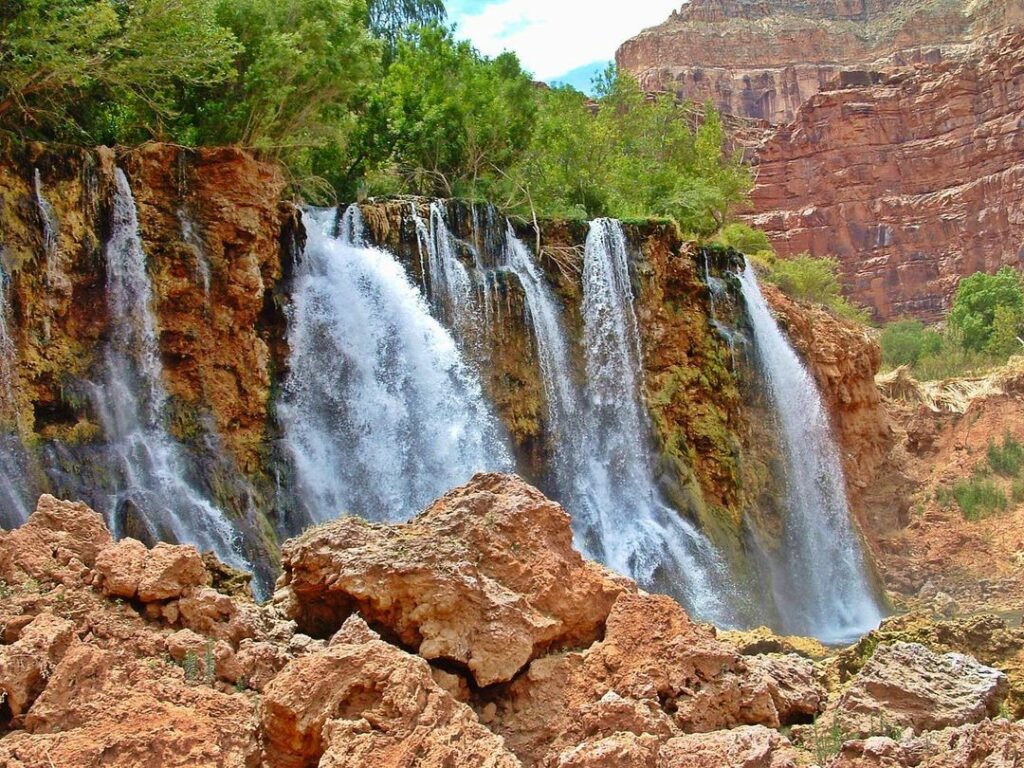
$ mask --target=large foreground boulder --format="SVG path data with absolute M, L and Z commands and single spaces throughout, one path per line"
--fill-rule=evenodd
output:
M 573 548 L 570 519 L 563 509 L 515 476 L 489 474 L 476 476 L 469 484 L 449 492 L 411 522 L 403 525 L 374 525 L 351 516 L 311 530 L 286 544 L 283 550 L 283 574 L 277 598 L 302 631 L 317 637 L 329 637 L 355 610 L 426 659 L 444 660 L 467 668 L 480 687 L 510 680 L 531 661 L 553 648 L 587 646 L 600 636 L 611 606 L 620 594 L 635 591 L 635 584 L 583 559 Z

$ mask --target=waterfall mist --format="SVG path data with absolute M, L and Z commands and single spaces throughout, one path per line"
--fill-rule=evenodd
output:
M 815 382 L 777 324 L 759 288 L 753 268 L 749 264 L 739 278 L 753 332 L 757 362 L 778 421 L 780 443 L 784 454 L 787 511 L 780 552 L 772 564 L 772 590 L 785 633 L 815 636 L 827 642 L 845 642 L 877 626 L 882 616 L 868 577 L 861 541 L 852 523 L 846 497 L 845 481 L 838 448 L 832 435 L 828 416 Z

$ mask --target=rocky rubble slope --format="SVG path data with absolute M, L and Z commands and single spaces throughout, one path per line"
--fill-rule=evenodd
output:
M 992 719 L 1006 694 L 1006 676 L 964 657 L 944 655 L 920 646 L 881 643 L 859 673 L 828 695 L 822 666 L 794 654 L 743 655 L 708 626 L 692 622 L 674 601 L 638 591 L 635 585 L 583 559 L 572 549 L 568 515 L 516 477 L 484 474 L 445 496 L 408 524 L 389 526 L 344 519 L 311 529 L 285 546 L 284 572 L 272 602 L 259 606 L 234 589 L 224 566 L 213 567 L 192 548 L 112 540 L 100 517 L 86 507 L 44 496 L 26 525 L 0 535 L 0 764 L 14 768 L 62 766 L 281 766 L 467 766 L 780 768 L 811 763 L 818 713 L 833 722 L 856 711 L 884 711 L 907 730 L 907 741 L 870 737 L 873 725 L 829 749 L 824 766 L 1014 766 L 1024 747 L 1024 727 Z M 799 724 L 796 747 L 779 729 Z

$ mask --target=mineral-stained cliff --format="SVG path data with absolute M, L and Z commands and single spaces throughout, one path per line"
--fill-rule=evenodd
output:
M 385 527 L 347 518 L 311 530 L 284 546 L 285 567 L 273 601 L 262 605 L 225 590 L 218 574 L 193 548 L 113 539 L 99 516 L 88 507 L 43 496 L 26 525 L 0 535 L 0 763 L 11 768 L 185 766 L 192 768 L 441 768 L 446 765 L 503 768 L 792 768 L 798 765 L 948 768 L 1016 764 L 1024 744 L 1022 726 L 995 719 L 1009 691 L 1007 674 L 947 650 L 962 647 L 961 627 L 893 627 L 838 659 L 839 674 L 796 653 L 742 651 L 667 598 L 647 594 L 572 550 L 569 516 L 539 493 L 511 475 L 481 475 L 445 496 L 411 523 Z M 992 617 L 973 630 L 983 648 L 1017 639 Z M 819 716 L 851 726 L 823 731 L 807 724 Z
M 875 85 L 828 90 L 808 100 L 792 124 L 778 129 L 758 151 L 751 223 L 765 230 L 781 254 L 837 255 L 849 294 L 885 319 L 907 314 L 935 320 L 947 306 L 960 276 L 1024 263 L 1024 218 L 1019 214 L 1024 193 L 1024 137 L 1019 126 L 1024 100 L 1019 76 L 1024 66 L 1024 34 L 1018 32 L 981 44 L 962 57 L 884 77 Z
M 188 150 L 152 144 L 135 151 L 66 152 L 36 146 L 0 165 L 8 346 L 0 349 L 0 373 L 9 375 L 14 401 L 6 426 L 20 437 L 22 465 L 0 467 L 28 495 L 48 492 L 85 499 L 101 510 L 119 534 L 142 539 L 176 538 L 163 529 L 147 530 L 132 502 L 118 495 L 123 456 L 113 456 L 103 414 L 102 368 L 114 329 L 128 320 L 110 316 L 110 226 L 117 166 L 124 170 L 136 203 L 162 378 L 169 397 L 158 418 L 181 447 L 180 473 L 229 519 L 244 558 L 256 568 L 257 584 L 269 588 L 278 540 L 299 532 L 309 521 L 297 495 L 275 408 L 289 365 L 288 314 L 304 230 L 297 209 L 280 201 L 284 182 L 273 168 L 237 150 Z M 686 243 L 670 222 L 627 222 L 628 266 L 642 349 L 643 386 L 656 460 L 655 479 L 672 506 L 709 534 L 741 583 L 755 581 L 756 541 L 777 540 L 785 517 L 777 441 L 746 336 L 750 333 L 735 277 L 743 257 L 732 251 Z M 360 206 L 369 240 L 390 252 L 450 330 L 503 424 L 519 473 L 554 495 L 559 489 L 551 467 L 558 437 L 550 425 L 537 339 L 520 279 L 507 263 L 507 221 L 492 208 L 459 202 L 407 198 L 366 202 Z M 794 339 L 824 389 L 843 448 L 851 493 L 863 528 L 868 529 L 861 497 L 875 482 L 884 435 L 872 384 L 879 353 L 861 334 L 824 313 L 773 298 Z M 541 250 L 537 263 L 555 295 L 568 340 L 566 365 L 582 377 L 583 244 L 589 230 L 584 222 L 546 221 L 538 235 L 532 223 L 512 222 L 524 243 Z M 474 281 L 468 306 L 453 318 L 432 291 L 431 266 L 422 238 L 432 218 Z
M 955 0 L 891 0 L 691 0 L 662 25 L 644 31 L 621 46 L 616 56 L 618 66 L 637 77 L 644 89 L 674 92 L 680 99 L 712 102 L 725 114 L 777 123 L 789 122 L 802 103 L 837 78 L 854 83 L 870 81 L 869 71 L 886 66 L 940 61 L 956 46 L 977 36 L 1024 20 L 1024 6 L 1017 0 L 990 0 L 976 4 Z

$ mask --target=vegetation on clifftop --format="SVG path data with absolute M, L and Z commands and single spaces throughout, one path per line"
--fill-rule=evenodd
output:
M 723 126 L 712 108 L 697 126 L 688 111 L 668 97 L 648 99 L 630 77 L 609 70 L 599 79 L 596 102 L 569 88 L 549 89 L 534 83 L 512 53 L 486 58 L 443 26 L 444 5 L 438 0 L 57 0 L 13 0 L 0 9 L 0 139 L 134 145 L 152 139 L 192 146 L 235 144 L 285 164 L 297 190 L 314 200 L 351 199 L 363 194 L 405 192 L 490 199 L 524 215 L 575 217 L 675 217 L 686 231 L 706 236 L 720 228 L 750 189 L 749 173 L 738 159 L 723 154 Z

